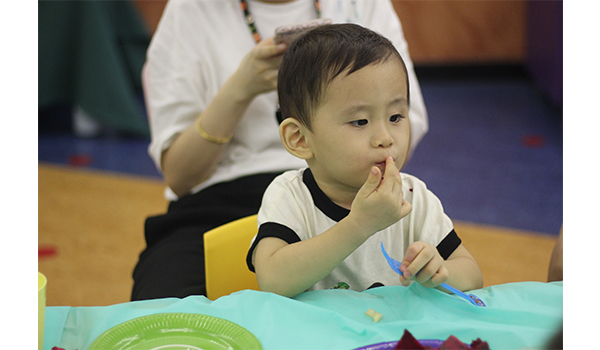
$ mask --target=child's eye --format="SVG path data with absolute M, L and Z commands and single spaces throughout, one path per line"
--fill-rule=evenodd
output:
M 359 119 L 361 120 L 356 120 L 349 123 L 355 126 L 363 126 L 368 124 L 368 121 L 365 119 Z
M 400 121 L 400 120 L 404 118 L 403 116 L 399 114 L 394 114 L 396 115 L 392 115 L 389 120 L 391 121 L 389 122 L 396 123 Z

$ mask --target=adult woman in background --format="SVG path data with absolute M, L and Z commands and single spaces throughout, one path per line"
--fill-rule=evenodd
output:
M 276 27 L 295 24 L 318 18 L 329 18 L 335 23 L 350 22 L 362 25 L 382 34 L 392 41 L 405 60 L 409 73 L 411 102 L 410 111 L 412 150 L 428 130 L 427 114 L 399 20 L 389 0 L 172 0 L 167 5 L 149 48 L 143 74 L 144 88 L 152 136 L 149 153 L 163 174 L 168 186 L 164 195 L 171 201 L 166 214 L 147 218 L 145 225 L 146 246 L 133 273 L 134 281 L 132 300 L 205 295 L 203 233 L 215 227 L 257 212 L 265 189 L 274 177 L 286 170 L 304 167 L 305 163 L 288 154 L 281 144 L 275 115 L 277 103 L 276 86 L 278 67 L 287 46 L 274 44 L 272 36 Z

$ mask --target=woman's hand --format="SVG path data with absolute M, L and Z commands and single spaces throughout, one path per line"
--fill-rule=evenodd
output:
M 245 56 L 237 70 L 232 77 L 240 91 L 247 99 L 252 99 L 261 93 L 265 93 L 276 89 L 277 85 L 277 77 L 283 54 L 288 46 L 284 44 L 275 45 L 273 41 L 273 36 L 262 41 L 257 45 Z

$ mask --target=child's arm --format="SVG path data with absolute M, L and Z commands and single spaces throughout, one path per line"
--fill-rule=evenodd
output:
M 368 232 L 360 232 L 361 229 L 351 222 L 348 216 L 326 231 L 310 239 L 290 244 L 278 238 L 268 237 L 261 240 L 255 249 L 254 262 L 257 280 L 261 290 L 271 292 L 285 296 L 292 297 L 303 292 L 325 277 L 349 255 L 365 241 L 364 236 L 368 236 Z
M 411 244 L 408 248 L 401 265 L 400 270 L 404 272 L 404 276 L 400 276 L 400 282 L 404 285 L 408 285 L 412 281 L 416 281 L 422 285 L 429 288 L 436 287 L 443 283 L 447 284 L 462 291 L 483 288 L 483 277 L 480 268 L 475 260 L 465 247 L 461 245 L 444 261 L 435 247 L 422 241 L 418 241 Z
M 287 243 L 281 239 L 271 237 L 262 239 L 255 249 L 253 259 L 257 277 L 261 290 L 273 292 L 285 296 L 294 296 L 306 290 L 325 277 L 349 255 L 374 233 L 396 222 L 409 213 L 412 207 L 403 197 L 402 188 L 402 181 L 398 170 L 390 157 L 387 161 L 384 179 L 378 167 L 373 167 L 369 177 L 354 199 L 349 215 L 340 221 L 328 230 L 310 239 L 292 244 Z

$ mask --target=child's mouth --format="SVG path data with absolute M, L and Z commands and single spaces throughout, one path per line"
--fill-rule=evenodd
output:
M 386 173 L 385 172 L 386 166 L 386 162 L 384 161 L 385 162 L 381 162 L 374 165 L 379 168 L 382 174 Z

